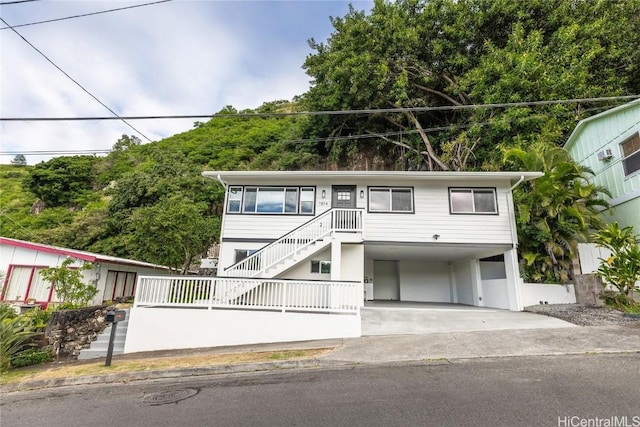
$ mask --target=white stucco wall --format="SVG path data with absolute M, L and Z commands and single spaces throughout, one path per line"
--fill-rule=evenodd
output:
M 138 307 L 131 309 L 125 346 L 125 353 L 171 349 L 179 349 L 222 346 L 337 338 L 357 337 L 361 336 L 361 316 L 352 315 L 276 312 L 241 310 L 218 310 Z
M 471 263 L 469 260 L 463 260 L 452 263 L 452 266 L 455 282 L 457 297 L 457 303 L 463 304 L 474 305 Z
M 572 304 L 576 302 L 574 285 L 541 284 L 531 283 L 520 283 L 520 296 L 523 307 L 540 304 L 540 302 L 551 304 Z
M 343 243 L 341 249 L 342 258 L 341 263 L 341 273 L 340 280 L 349 281 L 363 281 L 364 267 L 364 245 L 360 244 L 349 244 Z
M 402 301 L 439 302 L 451 302 L 451 287 L 448 262 L 403 261 L 399 261 L 399 266 L 400 288 L 400 293 Z
M 507 279 L 503 278 L 504 279 L 499 279 L 481 280 L 482 289 L 483 305 L 487 307 L 505 309 L 511 309 L 509 299 Z

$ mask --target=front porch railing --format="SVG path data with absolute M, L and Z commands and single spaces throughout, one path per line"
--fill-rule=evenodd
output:
M 333 232 L 362 232 L 362 209 L 349 209 L 333 208 L 312 219 L 306 223 L 259 250 L 243 260 L 227 268 L 218 274 L 229 277 L 259 277 L 269 268 L 283 260 L 298 253 L 303 249 L 328 236 Z
M 358 314 L 363 298 L 363 285 L 359 282 L 340 282 L 237 278 L 204 277 L 197 276 L 138 276 L 134 307 L 171 307 L 212 309 L 217 308 L 227 308 L 259 310 L 325 312 Z M 247 290 L 234 298 L 229 298 L 230 293 L 237 294 L 239 288 Z

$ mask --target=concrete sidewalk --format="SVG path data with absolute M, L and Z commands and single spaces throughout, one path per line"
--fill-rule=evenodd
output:
M 334 348 L 335 349 L 315 359 L 278 361 L 228 365 L 220 365 L 191 368 L 178 368 L 170 370 L 114 373 L 109 375 L 62 378 L 3 385 L 2 392 L 71 385 L 182 377 L 305 368 L 331 368 L 365 364 L 382 364 L 386 363 L 454 361 L 475 358 L 603 353 L 619 353 L 640 352 L 640 321 L 628 326 L 616 326 L 497 330 L 466 332 L 438 332 L 414 335 L 367 336 L 361 338 L 339 339 L 187 350 L 141 353 L 115 356 L 113 360 L 115 366 L 119 361 L 181 356 L 188 356 L 196 359 L 206 354 L 228 354 L 300 349 Z

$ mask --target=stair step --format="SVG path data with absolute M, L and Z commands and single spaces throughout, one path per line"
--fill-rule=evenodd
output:
M 77 360 L 85 360 L 101 358 L 105 358 L 106 356 L 106 351 L 98 351 L 87 349 L 83 349 L 79 355 Z M 113 355 L 120 354 L 124 354 L 124 350 L 118 350 L 114 349 L 113 354 L 112 352 Z

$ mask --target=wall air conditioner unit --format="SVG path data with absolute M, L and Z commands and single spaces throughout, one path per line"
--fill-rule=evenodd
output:
M 611 149 L 606 149 L 597 153 L 598 160 L 602 161 L 611 159 L 613 157 L 613 153 Z

